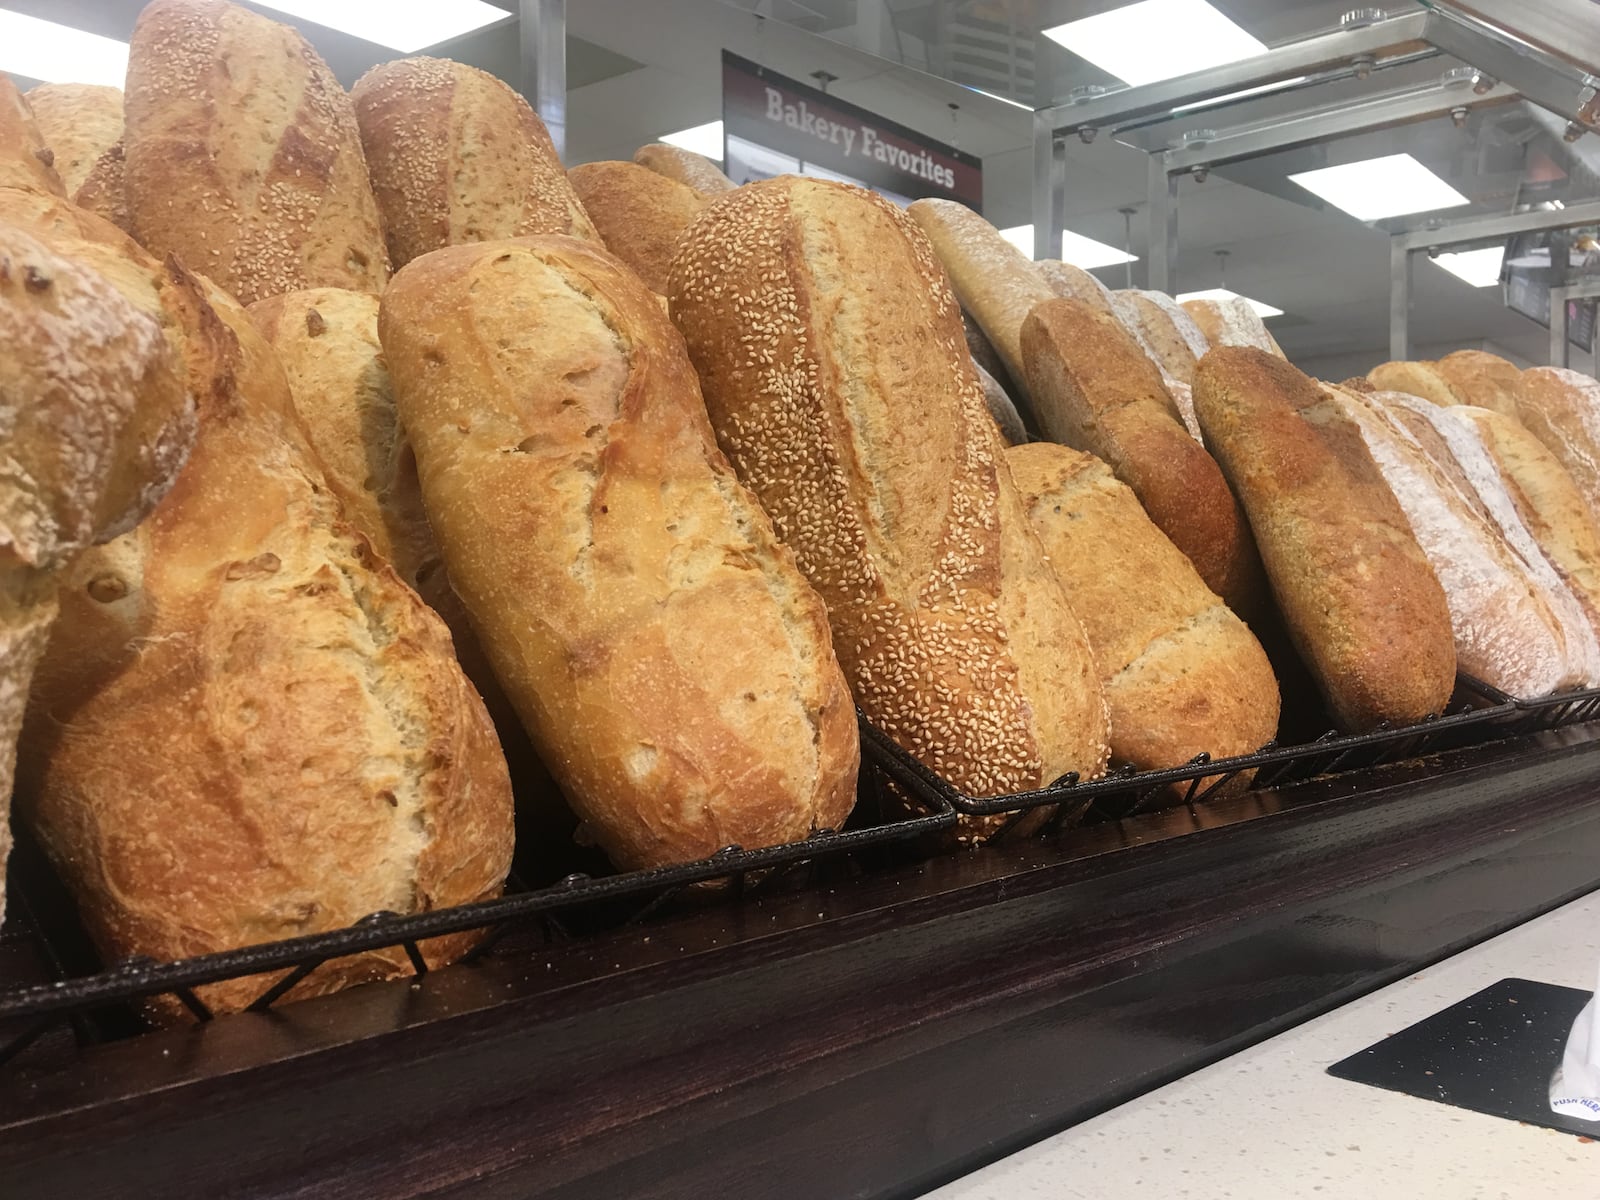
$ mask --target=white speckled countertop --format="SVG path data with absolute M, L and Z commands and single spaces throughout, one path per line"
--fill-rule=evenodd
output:
M 1600 948 L 1600 895 L 1598 891 L 1410 977 L 1061 1133 L 929 1194 L 925 1200 L 1143 1200 L 1277 1200 L 1404 1197 L 1408 1200 L 1529 1200 L 1548 1197 L 1600 1198 L 1600 1143 L 1330 1077 L 1326 1067 L 1504 978 L 1518 977 L 1585 989 L 1592 987 Z

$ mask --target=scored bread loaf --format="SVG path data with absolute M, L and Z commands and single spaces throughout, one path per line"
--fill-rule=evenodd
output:
M 123 137 L 123 94 L 120 88 L 100 85 L 45 83 L 30 89 L 26 96 L 44 144 L 51 152 L 54 167 L 68 196 L 75 196 L 100 157 Z
M 125 108 L 125 185 L 128 208 L 138 240 L 158 257 L 171 253 L 246 304 L 284 292 L 324 285 L 378 293 L 388 279 L 388 259 L 350 100 L 327 66 L 297 31 L 225 0 L 152 0 L 138 16 L 130 46 Z
M 1519 382 L 1518 411 L 1522 422 L 1564 466 L 1580 490 L 1592 516 L 1600 523 L 1600 382 L 1567 368 L 1541 367 L 1524 371 Z
M 1264 650 L 1242 621 L 1206 586 L 1185 555 L 1152 523 L 1133 493 L 1096 457 L 1049 442 L 1010 448 L 1007 460 L 1032 522 L 1085 629 L 1097 663 L 1110 711 L 1110 748 L 1113 761 L 1151 770 L 1183 765 L 1202 752 L 1217 758 L 1254 752 L 1276 735 L 1279 712 L 1278 685 Z
M 1072 300 L 1053 300 L 1037 306 L 1025 321 L 1022 339 L 1031 393 L 1043 431 L 1049 439 L 1097 455 L 1138 497 L 1154 522 L 1192 562 L 1206 585 L 1246 618 L 1255 618 L 1264 599 L 1264 581 L 1248 525 L 1218 466 L 1186 431 L 1157 369 L 1114 318 Z
M 1281 358 L 1255 348 L 1222 346 L 1208 352 L 1197 370 L 1194 404 L 1209 447 L 1243 505 L 1289 634 L 1323 691 L 1336 720 L 1347 729 L 1364 730 L 1385 722 L 1407 725 L 1442 710 L 1453 692 L 1455 669 L 1451 616 L 1442 588 L 1356 426 L 1333 397 Z
M 81 556 L 60 591 L 62 615 L 39 670 L 20 759 L 19 806 L 76 898 L 85 924 L 104 956 L 174 959 L 347 926 L 377 911 L 412 913 L 496 896 L 509 868 L 512 834 L 510 779 L 482 703 L 455 665 L 445 627 L 347 525 L 304 442 L 281 366 L 232 299 L 173 267 L 166 298 L 185 336 L 191 377 L 200 377 L 200 431 L 187 466 L 151 518 L 127 535 Z M 406 953 L 395 947 L 328 961 L 293 987 L 291 999 L 412 972 Z M 272 980 L 260 975 L 197 988 L 214 1012 L 245 1008 Z M 421 943 L 428 964 L 445 963 L 475 940 L 467 933 Z M 184 1016 L 177 1001 L 166 997 L 151 1004 L 163 1020 Z
M 1126 327 L 1137 333 L 1147 352 L 1168 377 L 1192 388 L 1195 367 L 1210 345 L 1190 314 L 1162 292 L 1128 289 L 1113 293 L 1117 313 Z
M 682 148 L 662 143 L 650 143 L 639 148 L 634 154 L 634 162 L 658 174 L 688 186 L 708 200 L 736 187 L 735 183 L 708 158 Z
M 32 189 L 58 196 L 66 195 L 61 179 L 54 166 L 54 156 L 44 142 L 31 108 L 8 75 L 0 72 L 0 188 Z
M 101 154 L 72 198 L 76 205 L 112 223 L 119 229 L 131 235 L 133 230 L 132 218 L 128 208 L 126 192 L 124 143 L 119 140 Z
M 56 615 L 58 582 L 78 553 L 142 520 L 166 492 L 188 454 L 195 431 L 194 406 L 179 359 L 155 315 L 140 308 L 90 265 L 59 254 L 16 226 L 0 222 L 0 333 L 7 348 L 0 360 L 0 426 L 7 466 L 0 488 L 0 924 L 4 921 L 6 863 L 11 843 L 9 816 L 18 738 L 32 679 Z
M 1377 391 L 1408 394 L 1441 406 L 1450 406 L 1469 402 L 1466 397 L 1439 368 L 1438 364 L 1430 362 L 1391 361 L 1380 364 L 1369 372 L 1367 377 Z
M 1219 298 L 1193 299 L 1183 301 L 1180 306 L 1192 319 L 1206 341 L 1208 347 L 1225 345 L 1253 347 L 1284 358 L 1281 349 L 1247 300 L 1237 295 Z
M 526 100 L 501 80 L 477 68 L 443 58 L 415 57 L 383 63 L 364 74 L 351 92 L 376 199 L 384 217 L 390 255 L 397 269 L 419 255 L 450 245 L 545 233 L 567 234 L 598 241 L 598 236 L 566 176 L 544 124 Z
M 664 295 L 672 257 L 683 231 L 706 204 L 706 199 L 689 187 L 631 162 L 605 162 L 584 163 L 569 170 L 568 177 L 607 249 L 632 268 L 652 291 Z
M 927 237 L 894 206 L 864 189 L 808 178 L 784 177 L 747 185 L 713 203 L 688 231 L 672 268 L 671 313 L 686 337 L 718 436 L 743 479 L 753 488 L 827 606 L 841 663 L 866 716 L 934 771 L 972 795 L 990 795 L 1043 786 L 1071 770 L 1088 779 L 1105 768 L 1107 715 L 1092 655 L 1011 481 L 962 336 L 956 304 Z M 963 840 L 996 831 L 1003 817 L 965 822 Z
M 1094 308 L 1112 315 L 1117 315 L 1114 305 L 1113 293 L 1095 277 L 1086 271 L 1060 260 L 1043 259 L 1035 261 L 1033 265 L 1058 298 L 1076 299 Z
M 1475 350 L 1460 350 L 1448 354 L 1433 364 L 1461 397 L 1465 404 L 1494 411 L 1513 419 L 1518 416 L 1517 400 L 1522 371 L 1511 362 L 1491 353 Z
M 550 235 L 434 251 L 403 268 L 383 298 L 379 326 L 404 426 L 416 451 L 424 498 L 451 576 L 503 684 L 551 771 L 599 845 L 622 868 L 642 868 L 702 858 L 731 843 L 750 848 L 802 839 L 817 829 L 840 827 L 854 804 L 859 739 L 847 688 L 833 654 L 825 610 L 718 449 L 683 345 L 654 296 L 615 257 L 576 239 Z

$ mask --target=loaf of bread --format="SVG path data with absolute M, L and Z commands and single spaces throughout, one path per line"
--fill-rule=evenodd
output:
M 584 163 L 569 170 L 568 177 L 607 249 L 635 271 L 652 291 L 665 295 L 671 260 L 681 234 L 708 201 L 692 188 L 632 162 L 605 162 Z
M 1190 314 L 1162 292 L 1129 289 L 1113 293 L 1117 313 L 1127 327 L 1138 334 L 1147 352 L 1168 377 L 1192 388 L 1195 367 L 1210 345 Z
M 158 257 L 172 253 L 246 304 L 285 292 L 324 285 L 378 293 L 388 278 L 388 260 L 350 99 L 320 57 L 296 31 L 225 0 L 151 0 L 137 21 L 131 41 L 125 107 L 125 183 L 128 208 L 138 240 Z
M 1256 615 L 1263 600 L 1264 582 L 1248 525 L 1218 466 L 1185 430 L 1157 369 L 1115 319 L 1073 300 L 1053 300 L 1036 307 L 1024 323 L 1023 340 L 1030 390 L 1046 438 L 1098 456 L 1138 497 L 1153 521 L 1191 561 L 1207 586 L 1247 619 Z
M 1205 585 L 1185 555 L 1152 523 L 1133 493 L 1095 456 L 1050 443 L 1033 443 L 1006 452 L 1014 480 L 1072 606 L 1081 619 L 1096 659 L 1110 711 L 1112 761 L 1150 770 L 1183 765 L 1202 752 L 1217 758 L 1254 752 L 1276 735 L 1279 712 L 1278 685 L 1263 649 L 1242 621 Z
M 1567 368 L 1542 367 L 1526 370 L 1519 381 L 1518 410 L 1522 422 L 1564 466 L 1581 492 L 1592 516 L 1600 522 L 1600 382 Z
M 1380 364 L 1368 373 L 1368 379 L 1377 391 L 1408 394 L 1441 406 L 1448 406 L 1467 403 L 1467 398 L 1451 381 L 1436 363 L 1392 361 Z
M 133 229 L 132 218 L 128 208 L 126 191 L 124 143 L 119 140 L 99 156 L 72 199 L 76 205 L 110 222 L 125 233 L 132 234 Z
M 718 449 L 683 345 L 654 296 L 614 257 L 577 239 L 548 235 L 437 251 L 403 268 L 383 299 L 379 325 L 402 419 L 417 454 L 424 499 L 451 576 L 503 684 L 552 772 L 598 845 L 622 868 L 642 868 L 702 858 L 731 843 L 750 848 L 803 839 L 816 829 L 840 827 L 853 805 L 858 763 L 856 719 L 830 641 L 825 610 Z
M 1366 376 L 1355 376 L 1342 381 L 1337 385 L 1343 390 L 1359 395 L 1370 395 L 1379 390 Z
M 455 665 L 444 626 L 347 525 L 303 440 L 282 369 L 231 298 L 174 268 L 163 297 L 184 335 L 191 378 L 202 378 L 199 437 L 178 481 L 150 519 L 126 536 L 84 554 L 70 570 L 60 593 L 62 615 L 38 672 L 19 761 L 18 806 L 76 898 L 84 924 L 108 961 L 135 954 L 168 960 L 347 926 L 376 911 L 411 913 L 493 897 L 508 872 L 513 831 L 509 777 L 482 703 Z M 354 982 L 410 974 L 406 953 L 397 947 L 329 961 L 295 986 L 291 998 L 320 994 Z M 214 1011 L 242 1009 L 272 982 L 261 975 L 197 989 Z M 465 933 L 422 944 L 429 964 L 446 962 L 474 939 Z M 152 1001 L 158 1018 L 182 1017 L 176 1000 Z
M 390 254 L 397 269 L 416 257 L 445 246 L 543 233 L 558 233 L 600 240 L 565 174 L 544 124 L 525 99 L 500 79 L 482 70 L 446 59 L 414 57 L 384 63 L 364 74 L 351 93 L 373 185 L 384 220 Z
M 1436 369 L 1462 398 L 1464 403 L 1497 412 L 1509 418 L 1517 418 L 1521 370 L 1508 360 L 1488 352 L 1473 350 L 1460 350 L 1448 354 L 1433 364 Z
M 1113 294 L 1108 288 L 1089 272 L 1060 260 L 1043 259 L 1035 261 L 1033 265 L 1058 298 L 1075 299 L 1110 315 L 1117 315 L 1114 305 Z
M 0 421 L 7 465 L 0 491 L 0 923 L 4 920 L 6 862 L 11 843 L 9 816 L 17 743 L 30 686 L 57 611 L 56 591 L 62 574 L 85 548 L 127 530 L 160 501 L 187 457 L 195 432 L 194 407 L 178 357 L 155 316 L 135 305 L 94 268 L 55 252 L 15 225 L 0 223 L 0 333 L 7 351 L 0 359 Z
M 928 239 L 894 205 L 862 189 L 796 176 L 749 184 L 715 202 L 689 229 L 672 270 L 672 316 L 684 332 L 719 439 L 826 603 L 841 664 L 867 717 L 942 777 L 974 796 L 1040 787 L 1071 771 L 1088 778 L 1102 771 L 1107 757 L 1107 713 L 1092 655 L 1011 481 L 963 341 L 958 309 Z M 983 837 L 1004 823 L 998 818 L 970 821 L 960 837 Z
M 651 143 L 639 148 L 634 155 L 634 162 L 658 174 L 688 186 L 704 197 L 712 199 L 737 185 L 709 159 L 693 152 L 664 143 Z
M 1557 610 L 1555 595 L 1544 587 L 1505 536 L 1439 464 L 1450 451 L 1440 444 L 1431 455 L 1406 424 L 1392 419 L 1390 406 L 1401 402 L 1434 407 L 1398 393 L 1377 392 L 1367 399 L 1335 388 L 1328 393 L 1359 429 L 1370 453 L 1403 511 L 1443 590 L 1450 611 L 1458 670 L 1515 695 L 1540 696 L 1574 683 L 1574 668 L 1582 669 L 1582 644 L 1569 644 L 1569 630 Z M 1600 651 L 1591 629 L 1587 637 L 1591 656 Z M 1542 554 L 1534 547 L 1531 552 L 1542 564 Z
M 1325 694 L 1334 718 L 1348 729 L 1365 730 L 1384 722 L 1407 725 L 1444 709 L 1454 688 L 1455 656 L 1450 612 L 1441 586 L 1354 423 L 1331 395 L 1282 359 L 1251 347 L 1215 346 L 1199 363 L 1194 404 L 1208 444 L 1245 509 L 1289 635 Z
M 973 367 L 978 377 L 987 410 L 999 431 L 1003 441 L 1009 446 L 1020 445 L 1032 441 L 1012 401 L 997 380 L 974 359 Z
M 51 153 L 54 167 L 68 196 L 75 196 L 100 157 L 123 137 L 123 94 L 120 88 L 99 85 L 46 83 L 32 88 L 26 95 L 44 144 Z
M 1183 302 L 1180 307 L 1190 315 L 1209 347 L 1222 345 L 1253 347 L 1283 358 L 1281 349 L 1247 300 L 1241 297 L 1233 296 L 1219 299 L 1191 299 Z
M 66 193 L 54 166 L 54 156 L 45 144 L 30 107 L 7 74 L 0 73 L 0 188 L 31 189 L 62 197 Z

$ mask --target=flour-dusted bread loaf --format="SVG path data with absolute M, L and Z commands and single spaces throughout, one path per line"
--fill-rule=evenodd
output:
M 1050 440 L 1097 455 L 1133 490 L 1156 525 L 1188 556 L 1203 580 L 1237 612 L 1253 619 L 1264 600 L 1264 580 L 1246 519 L 1216 463 L 1185 429 L 1158 370 L 1116 319 L 1073 300 L 1052 300 L 1033 309 L 1023 327 L 1023 344 L 1031 392 L 1043 431 Z
M 61 614 L 36 680 L 19 762 L 19 807 L 75 896 L 84 923 L 107 960 L 136 955 L 173 959 L 347 926 L 376 911 L 412 913 L 496 896 L 509 867 L 512 835 L 510 780 L 482 703 L 455 665 L 445 628 L 345 521 L 305 444 L 281 366 L 230 297 L 179 273 L 165 295 L 185 336 L 190 372 L 210 379 L 200 394 L 200 431 L 188 463 L 154 514 L 133 532 L 81 556 L 60 591 Z M 331 960 L 294 987 L 292 998 L 319 994 L 356 982 L 411 973 L 399 948 Z M 218 1012 L 243 1008 L 272 981 L 256 977 L 205 986 L 198 994 Z M 454 935 L 421 945 L 428 963 L 441 964 L 470 944 L 472 935 Z M 182 1016 L 176 1001 L 153 1006 L 163 1019 Z
M 999 431 L 1002 438 L 1009 447 L 1032 441 L 1010 397 L 994 376 L 984 369 L 974 358 L 973 367 L 978 377 L 987 410 Z
M 122 139 L 124 102 L 121 88 L 100 85 L 47 83 L 32 88 L 26 95 L 44 144 L 49 150 L 66 195 L 75 196 L 100 157 Z
M 1600 382 L 1567 368 L 1541 367 L 1524 371 L 1519 384 L 1518 411 L 1522 422 L 1564 466 L 1580 490 L 1592 516 L 1600 522 Z
M 664 143 L 651 143 L 639 148 L 634 154 L 634 162 L 665 177 L 688 186 L 707 199 L 711 199 L 737 186 L 711 159 L 690 151 Z
M 376 198 L 383 214 L 390 254 L 397 269 L 417 256 L 450 245 L 545 233 L 560 233 L 600 241 L 569 182 L 542 121 L 523 97 L 495 76 L 471 66 L 440 58 L 414 57 L 383 63 L 363 75 L 351 92 Z
M 1380 364 L 1369 372 L 1367 378 L 1376 391 L 1402 393 L 1414 396 L 1439 406 L 1451 406 L 1468 402 L 1467 397 L 1434 362 L 1420 361 L 1393 361 Z
M 1256 348 L 1283 358 L 1281 349 L 1247 300 L 1236 296 L 1217 299 L 1192 299 L 1182 302 L 1181 309 L 1188 313 L 1205 339 L 1208 347 L 1225 345 Z
M 1398 393 L 1378 392 L 1367 398 L 1330 388 L 1328 394 L 1358 427 L 1370 453 L 1401 507 L 1444 592 L 1450 610 L 1458 669 L 1514 695 L 1538 696 L 1581 681 L 1581 645 L 1569 645 L 1569 633 L 1556 606 L 1556 598 L 1531 571 L 1512 544 L 1465 490 L 1439 464 L 1451 452 L 1444 446 L 1425 447 L 1406 422 L 1395 420 L 1391 405 L 1403 402 L 1446 411 Z M 1588 631 L 1589 657 L 1596 651 L 1593 630 Z M 1531 554 L 1543 561 L 1536 547 Z
M 132 218 L 128 208 L 126 191 L 124 142 L 119 140 L 101 154 L 72 198 L 76 205 L 110 222 L 122 231 L 131 235 L 133 230 Z
M 0 188 L 31 189 L 62 197 L 66 191 L 54 166 L 54 156 L 45 143 L 30 107 L 9 76 L 0 72 Z
M 1335 718 L 1348 729 L 1364 730 L 1384 722 L 1407 725 L 1442 710 L 1453 692 L 1456 665 L 1450 612 L 1441 586 L 1356 425 L 1333 396 L 1282 359 L 1253 347 L 1215 346 L 1199 364 L 1193 398 L 1207 442 L 1247 513 L 1275 596 L 1293 642 L 1323 690 Z
M 195 430 L 194 407 L 179 358 L 155 315 L 136 306 L 92 266 L 56 252 L 15 225 L 0 223 L 0 336 L 7 350 L 0 358 L 0 437 L 4 438 L 6 468 L 0 488 L 0 923 L 4 919 L 5 868 L 11 842 L 9 815 L 17 743 L 31 682 L 57 612 L 56 590 L 62 575 L 82 550 L 125 530 L 148 514 L 170 486 L 189 451 Z
M 568 172 L 569 179 L 608 250 L 633 269 L 652 291 L 665 295 L 671 261 L 681 234 L 705 206 L 708 200 L 688 186 L 631 162 L 604 161 L 578 165 Z
M 1518 418 L 1518 398 L 1522 370 L 1509 361 L 1491 353 L 1475 350 L 1460 350 L 1446 355 L 1432 365 L 1449 382 L 1465 404 L 1491 410 L 1513 419 Z
M 1203 752 L 1217 758 L 1254 752 L 1276 735 L 1279 712 L 1278 685 L 1263 648 L 1241 620 L 1203 582 L 1185 555 L 1152 523 L 1134 494 L 1095 456 L 1048 442 L 1010 448 L 1006 457 L 1027 509 L 1093 648 L 1110 710 L 1112 760 L 1150 770 L 1182 765 Z
M 574 238 L 546 236 L 436 251 L 403 268 L 383 300 L 379 326 L 404 425 L 416 451 L 424 498 L 450 574 L 510 698 L 552 772 L 595 840 L 620 867 L 639 868 L 702 858 L 731 843 L 750 848 L 792 841 L 843 823 L 854 801 L 859 756 L 856 720 L 830 641 L 826 611 L 716 446 L 683 344 L 653 295 L 614 256 Z
M 718 436 L 743 479 L 753 488 L 827 606 L 841 663 L 866 716 L 932 769 L 970 794 L 989 795 L 1039 787 L 1072 770 L 1090 778 L 1106 765 L 1107 714 L 1092 654 L 1011 481 L 964 342 L 956 303 L 927 238 L 896 207 L 863 189 L 812 179 L 786 177 L 747 185 L 715 202 L 691 227 L 672 269 L 672 316 L 684 332 Z M 983 836 L 1003 823 L 999 818 L 966 823 L 963 838 Z
M 1137 333 L 1148 353 L 1169 377 L 1192 388 L 1195 369 L 1199 360 L 1209 348 L 1209 344 L 1191 315 L 1164 293 L 1129 288 L 1113 293 L 1117 311 L 1124 324 Z
M 225 0 L 151 0 L 137 20 L 131 42 L 125 104 L 125 185 L 129 211 L 138 240 L 159 257 L 171 253 L 246 304 L 284 292 L 325 285 L 378 293 L 388 279 L 388 260 L 350 99 L 326 65 L 297 31 Z
M 1032 264 L 1058 298 L 1075 299 L 1110 315 L 1117 315 L 1112 292 L 1089 272 L 1060 260 L 1042 259 Z

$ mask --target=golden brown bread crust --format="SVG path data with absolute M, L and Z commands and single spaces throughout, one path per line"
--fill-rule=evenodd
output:
M 1337 386 L 1346 391 L 1361 395 L 1371 395 L 1379 390 L 1366 376 L 1355 376 L 1341 381 Z
M 548 233 L 567 234 L 599 242 L 599 237 L 568 180 L 543 123 L 524 98 L 499 79 L 479 69 L 445 59 L 415 56 L 382 64 L 365 73 L 351 92 L 373 186 L 383 215 L 391 256 L 397 269 L 419 255 L 450 245 Z
M 496 895 L 509 866 L 512 832 L 509 778 L 482 704 L 453 663 L 445 628 L 345 524 L 304 443 L 282 368 L 230 298 L 172 266 L 163 299 L 183 333 L 191 369 L 211 380 L 201 397 L 200 434 L 186 468 L 153 516 L 132 533 L 82 556 L 59 593 L 63 612 L 37 677 L 20 764 L 19 806 L 72 889 L 87 927 L 107 959 L 139 954 L 166 960 L 347 925 L 376 910 L 416 912 Z M 296 998 L 411 971 L 402 950 L 386 950 L 328 962 L 294 988 Z M 198 989 L 215 1011 L 241 1009 L 271 982 L 261 976 Z M 452 936 L 422 947 L 431 964 L 446 961 L 471 940 Z M 170 999 L 154 1006 L 163 1019 L 182 1016 Z
M 1392 361 L 1380 364 L 1369 372 L 1367 378 L 1377 391 L 1402 392 L 1444 407 L 1469 402 L 1466 397 L 1436 363 Z
M 1283 352 L 1248 302 L 1242 298 L 1236 296 L 1223 299 L 1193 299 L 1182 302 L 1180 306 L 1193 320 L 1210 347 L 1227 345 L 1253 347 L 1284 358 Z
M 652 291 L 665 295 L 670 264 L 680 236 L 708 201 L 690 187 L 630 162 L 597 162 L 578 165 L 568 172 L 569 179 L 607 249 L 632 268 Z
M 1237 612 L 1253 619 L 1264 600 L 1265 584 L 1248 525 L 1218 466 L 1182 425 L 1157 369 L 1114 318 L 1072 300 L 1052 300 L 1035 308 L 1024 323 L 1022 341 L 1029 374 L 1029 386 L 1043 430 L 1049 439 L 1097 455 L 1133 490 L 1156 525 L 1188 556 L 1203 580 Z
M 112 146 L 121 140 L 123 127 L 123 94 L 120 88 L 98 85 L 45 83 L 30 89 L 26 98 L 35 118 L 43 143 L 51 152 L 54 167 L 68 196 L 75 196 L 99 158 Z
M 1278 685 L 1263 649 L 1241 620 L 1205 585 L 1188 560 L 1150 520 L 1133 493 L 1096 457 L 1049 442 L 1011 448 L 1006 455 L 1016 485 L 1093 649 L 1111 712 L 1111 758 L 1147 770 L 1183 765 L 1202 752 L 1217 758 L 1253 752 L 1275 737 L 1279 712 Z
M 282 292 L 324 285 L 378 293 L 389 277 L 388 259 L 349 98 L 320 57 L 296 31 L 224 0 L 154 0 L 141 12 L 131 42 L 125 108 L 126 198 L 138 240 L 158 256 L 173 253 L 246 304 Z
M 1058 298 L 1076 299 L 1111 316 L 1117 316 L 1111 292 L 1097 278 L 1080 268 L 1059 260 L 1044 259 L 1033 262 L 1034 267 Z
M 1208 348 L 1204 335 L 1187 312 L 1161 293 L 1130 289 L 1114 293 L 1117 312 L 1125 324 L 1136 329 L 1149 353 L 1167 376 L 1191 387 L 1199 358 Z
M 0 188 L 17 188 L 32 189 L 58 196 L 66 194 L 60 178 L 54 167 L 54 156 L 45 144 L 30 107 L 9 76 L 0 72 Z
M 987 795 L 1040 786 L 1071 770 L 1089 778 L 1105 767 L 1107 721 L 1091 653 L 1026 517 L 982 401 L 952 295 L 927 238 L 893 206 L 863 189 L 811 179 L 786 177 L 744 186 L 713 203 L 686 234 L 671 274 L 671 308 L 697 366 L 718 437 L 828 606 L 841 664 L 866 715 L 930 767 L 969 793 Z M 969 824 L 969 834 L 994 829 L 998 820 Z
M 1194 400 L 1206 440 L 1247 514 L 1276 598 L 1295 645 L 1327 696 L 1333 716 L 1348 729 L 1367 729 L 1383 721 L 1406 725 L 1443 709 L 1454 688 L 1455 662 L 1450 614 L 1439 583 L 1353 422 L 1319 386 L 1280 358 L 1253 348 L 1222 346 L 1208 352 L 1197 370 Z
M 857 729 L 847 689 L 832 652 L 825 611 L 716 446 L 684 347 L 652 294 L 615 257 L 574 238 L 547 236 L 436 251 L 403 268 L 382 301 L 380 331 L 404 425 L 416 450 L 425 501 L 450 573 L 505 687 L 550 769 L 597 842 L 623 868 L 646 867 L 703 857 L 730 843 L 753 847 L 801 839 L 817 828 L 840 826 L 853 805 L 858 761 Z
M 1540 367 L 1524 371 L 1519 382 L 1518 410 L 1522 423 L 1562 463 L 1579 489 L 1592 516 L 1600 523 L 1600 382 L 1566 368 Z
M 132 218 L 128 208 L 126 190 L 124 143 L 119 140 L 102 153 L 73 197 L 76 205 L 110 222 L 125 233 L 131 235 L 133 229 Z
M 1463 403 L 1493 411 L 1513 420 L 1518 416 L 1517 401 L 1522 371 L 1508 360 L 1488 352 L 1473 350 L 1459 350 L 1446 355 L 1433 365 L 1461 397 Z
M 635 153 L 634 162 L 656 173 L 687 186 L 709 200 L 736 187 L 735 183 L 710 160 L 698 154 L 665 143 L 650 143 L 639 148 Z

